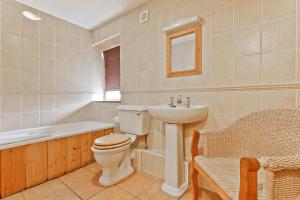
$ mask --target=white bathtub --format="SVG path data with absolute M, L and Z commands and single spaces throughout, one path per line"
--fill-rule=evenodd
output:
M 14 131 L 0 132 L 0 150 L 24 145 L 29 144 L 45 141 L 61 138 L 93 131 L 106 129 L 115 127 L 113 124 L 93 121 L 84 121 L 86 122 L 81 122 L 65 124 L 36 128 L 19 130 Z

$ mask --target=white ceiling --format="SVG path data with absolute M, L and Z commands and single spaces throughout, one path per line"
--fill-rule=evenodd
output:
M 19 2 L 52 15 L 77 25 L 88 29 L 92 29 L 99 25 L 103 24 L 111 19 L 129 11 L 143 4 L 149 0 L 16 0 Z

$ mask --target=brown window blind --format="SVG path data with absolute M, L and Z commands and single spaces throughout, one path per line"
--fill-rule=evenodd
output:
M 119 90 L 120 88 L 120 46 L 104 51 L 103 53 L 104 57 L 105 71 L 105 89 L 106 91 L 110 91 Z

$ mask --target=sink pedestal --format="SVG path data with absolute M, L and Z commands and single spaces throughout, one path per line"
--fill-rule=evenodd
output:
M 169 195 L 174 197 L 178 197 L 182 196 L 188 187 L 188 180 L 185 180 L 184 159 L 184 147 L 183 128 L 182 124 L 165 123 L 165 142 L 166 140 L 165 147 L 165 181 L 161 187 L 163 191 Z
M 162 190 L 171 196 L 176 197 L 182 196 L 188 187 L 188 176 L 186 172 L 189 168 L 184 166 L 184 145 L 183 128 L 182 124 L 200 122 L 206 119 L 208 110 L 207 106 L 203 105 L 195 105 L 188 108 L 187 107 L 179 106 L 175 108 L 167 105 L 162 105 L 158 106 L 149 106 L 149 111 L 151 115 L 159 120 L 164 123 L 165 127 L 165 181 L 162 186 Z

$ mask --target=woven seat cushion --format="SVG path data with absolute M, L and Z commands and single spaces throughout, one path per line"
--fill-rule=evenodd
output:
M 240 158 L 228 157 L 213 157 L 195 156 L 195 161 L 214 181 L 233 199 L 239 199 L 240 174 Z M 263 199 L 262 194 L 263 194 L 264 172 L 261 168 L 258 172 L 258 199 Z

